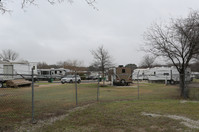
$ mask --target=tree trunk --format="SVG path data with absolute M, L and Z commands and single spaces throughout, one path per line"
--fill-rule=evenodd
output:
M 186 76 L 185 71 L 184 69 L 180 71 L 180 87 L 181 93 L 180 94 L 182 98 L 187 99 L 188 97 L 188 88 L 186 86 L 186 78 L 185 80 Z

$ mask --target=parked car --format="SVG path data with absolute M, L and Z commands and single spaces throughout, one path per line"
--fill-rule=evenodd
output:
M 67 75 L 67 76 L 61 79 L 61 82 L 62 84 L 67 83 L 71 83 L 75 82 L 75 75 Z M 79 75 L 76 75 L 77 84 L 78 83 L 82 82 L 81 81 L 81 79 Z

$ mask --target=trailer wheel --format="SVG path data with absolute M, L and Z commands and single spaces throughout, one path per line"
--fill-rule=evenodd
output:
M 80 79 L 79 81 L 78 79 L 77 83 L 81 83 Z
M 174 79 L 173 81 L 172 79 L 170 82 L 171 85 L 174 85 L 175 83 Z
M 73 83 L 72 79 L 71 81 L 70 79 L 70 83 Z
M 125 86 L 126 84 L 126 82 L 123 78 L 120 82 L 121 84 Z
M 3 88 L 3 82 L 0 82 L 0 88 Z

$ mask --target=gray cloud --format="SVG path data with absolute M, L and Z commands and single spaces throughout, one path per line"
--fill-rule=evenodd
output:
M 93 59 L 90 50 L 95 49 L 100 45 L 104 45 L 105 48 L 109 50 L 114 59 L 116 64 L 139 63 L 142 57 L 145 53 L 138 50 L 144 43 L 142 35 L 154 21 L 167 20 L 172 17 L 180 17 L 186 16 L 190 9 L 197 9 L 199 4 L 199 0 L 166 0 L 108 0 L 98 0 L 96 5 L 99 11 L 93 9 L 83 1 L 75 1 L 72 5 L 68 3 L 57 4 L 53 6 L 43 1 L 39 1 L 38 6 L 27 6 L 25 10 L 20 9 L 20 3 L 13 3 L 9 6 L 14 9 L 12 15 L 6 14 L 0 16 L 0 45 L 1 49 L 12 49 L 18 52 L 21 58 L 31 61 L 45 61 L 51 64 L 61 60 L 74 59 L 83 60 L 85 65 L 91 64 Z

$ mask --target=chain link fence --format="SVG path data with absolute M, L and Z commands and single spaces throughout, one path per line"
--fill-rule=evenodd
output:
M 176 89 L 160 84 L 152 84 L 145 81 L 140 81 L 139 76 L 135 82 L 129 86 L 111 86 L 111 82 L 106 81 L 105 85 L 103 85 L 102 79 L 90 80 L 81 80 L 81 82 L 78 82 L 78 77 L 84 78 L 84 76 L 80 76 L 75 72 L 71 73 L 75 79 L 66 83 L 61 83 L 62 81 L 58 80 L 54 80 L 51 78 L 47 78 L 48 81 L 41 81 L 36 78 L 45 78 L 41 76 L 37 76 L 33 74 L 27 75 L 23 75 L 24 77 L 20 77 L 21 75 L 14 75 L 2 74 L 6 79 L 4 77 L 3 85 L 0 89 L 0 131 L 4 131 L 9 130 L 14 131 L 16 126 L 20 125 L 21 122 L 32 123 L 37 123 L 38 120 L 43 120 L 61 115 L 66 114 L 68 110 L 73 108 L 77 106 L 84 106 L 82 105 L 98 102 L 121 101 L 142 99 L 146 100 L 157 99 L 166 99 L 171 97 L 177 97 Z M 26 77 L 29 81 L 21 80 Z M 164 87 L 165 88 L 160 91 L 160 87 Z M 13 82 L 14 77 L 17 81 Z M 189 86 L 188 84 L 185 86 Z

